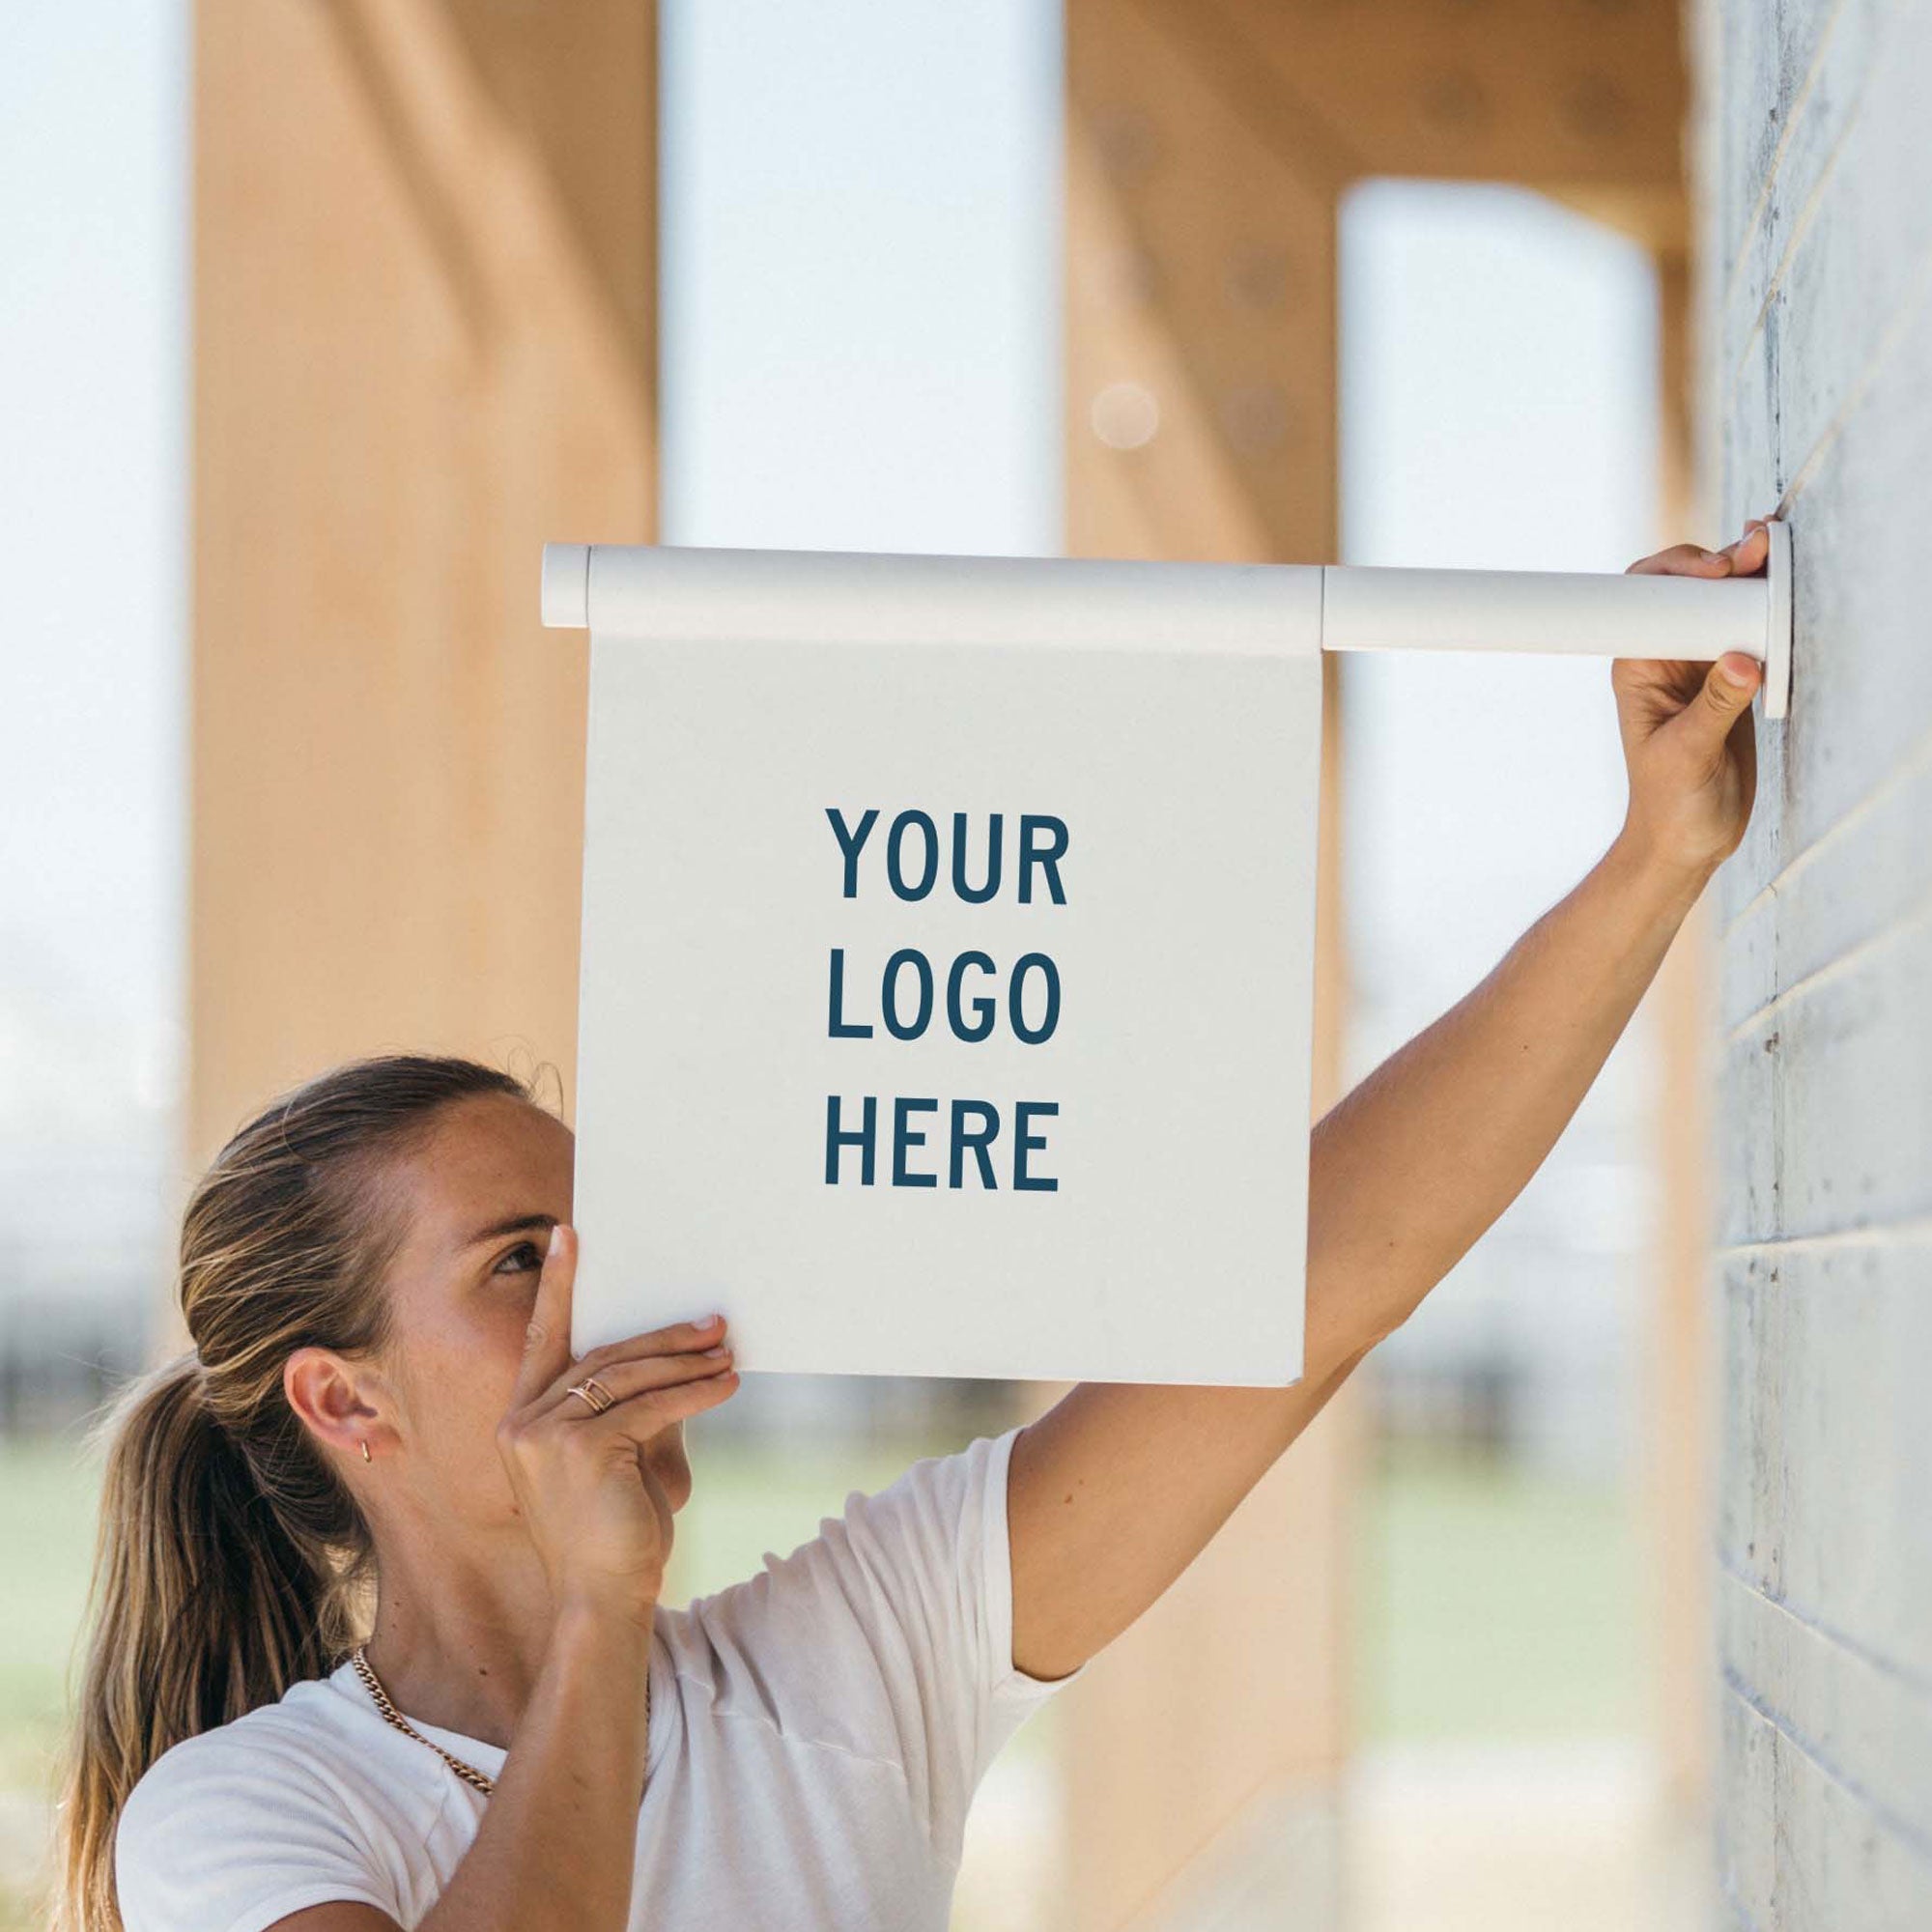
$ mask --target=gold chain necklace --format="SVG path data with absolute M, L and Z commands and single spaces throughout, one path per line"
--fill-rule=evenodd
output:
M 350 1662 L 384 1718 L 393 1726 L 429 1747 L 463 1780 L 488 1797 L 495 1790 L 495 1779 L 437 1745 L 409 1723 L 396 1709 L 367 1661 L 363 1646 L 359 1645 L 351 1653 Z M 647 1672 L 644 1708 L 647 1738 L 650 1719 L 650 1686 Z
M 433 1750 L 463 1780 L 487 1796 L 494 1792 L 496 1780 L 436 1744 L 408 1722 L 395 1708 L 366 1659 L 363 1646 L 359 1645 L 351 1653 L 350 1662 L 383 1716 L 390 1724 Z

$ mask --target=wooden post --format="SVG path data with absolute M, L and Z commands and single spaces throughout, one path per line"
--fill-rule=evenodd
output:
M 1714 1661 L 1710 1562 L 1713 1401 L 1710 1228 L 1715 945 L 1708 893 L 1679 931 L 1648 996 L 1655 1028 L 1656 1098 L 1654 1139 L 1659 1214 L 1642 1355 L 1647 1387 L 1640 1473 L 1651 1721 L 1663 1800 L 1674 1816 L 1695 1816 L 1709 1804 L 1713 1738 L 1708 1693 Z M 1683 249 L 1658 249 L 1662 419 L 1661 543 L 1695 536 L 1716 542 L 1735 533 L 1700 530 L 1693 481 L 1690 366 L 1690 274 Z
M 654 531 L 656 28 L 651 5 L 587 0 L 561 20 L 543 9 L 479 8 L 443 0 L 200 0 L 196 14 L 189 1084 L 185 1153 L 195 1167 L 271 1092 L 352 1053 L 417 1046 L 558 1067 L 568 1104 L 574 1055 L 584 689 L 582 649 L 538 628 L 538 557 L 546 536 L 648 540 Z
M 1375 173 L 1525 182 L 1651 239 L 1685 229 L 1680 141 L 1685 95 L 1677 0 L 1558 13 L 1534 0 L 1448 9 L 1418 0 L 1334 7 L 1283 0 L 1067 0 L 1067 536 L 1074 554 L 1319 561 L 1337 556 L 1334 293 L 1335 203 L 1350 181 Z M 1348 1747 L 1345 1524 L 1359 1411 L 1346 1391 L 1156 1607 L 1109 1651 L 1066 1700 L 1073 1895 L 1065 1918 L 1081 1932 L 1268 1920 L 1316 1926 L 1335 1923 L 1334 1795 Z M 1318 981 L 1318 1114 L 1338 1095 L 1344 976 L 1338 914 L 1334 668 L 1328 669 Z M 1686 1197 L 1673 1193 L 1670 1276 L 1681 1298 L 1696 1243 Z M 1692 1520 L 1679 1511 L 1668 1533 L 1678 1550 Z M 1663 1481 L 1688 1479 L 1680 1442 Z

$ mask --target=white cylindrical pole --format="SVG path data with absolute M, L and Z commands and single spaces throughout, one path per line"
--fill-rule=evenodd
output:
M 1329 566 L 1323 569 L 1323 650 L 1483 650 L 1712 662 L 1729 650 L 1760 660 L 1767 718 L 1783 718 L 1789 705 L 1791 554 L 1789 524 L 1775 519 L 1768 524 L 1770 552 L 1764 576 L 1710 580 L 1678 576 Z
M 1712 580 L 1648 575 L 890 554 L 645 546 L 546 545 L 541 610 L 547 626 L 662 638 L 1257 651 L 1477 650 L 1708 661 L 1734 649 L 1763 662 L 1766 716 L 1787 715 L 1791 621 L 1789 525 L 1770 523 L 1771 555 L 1764 577 Z
M 1744 651 L 1760 660 L 1766 655 L 1767 587 L 1764 579 L 1699 580 L 1680 577 L 1335 566 L 1324 568 L 1323 649 L 1332 650 L 1482 650 L 1713 661 L 1726 651 Z

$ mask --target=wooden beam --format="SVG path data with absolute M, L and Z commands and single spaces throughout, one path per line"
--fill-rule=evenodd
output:
M 1534 184 L 1540 191 L 1644 245 L 1661 258 L 1682 259 L 1689 251 L 1689 202 L 1684 183 L 1626 188 L 1547 181 Z
M 1217 77 L 1161 9 L 1117 0 L 1073 0 L 1067 11 L 1067 545 L 1074 554 L 1331 561 L 1336 538 L 1334 185 L 1318 160 L 1296 165 L 1230 110 Z
M 584 685 L 582 645 L 537 625 L 537 565 L 545 537 L 647 540 L 654 533 L 656 33 L 651 6 L 588 0 L 560 24 L 545 11 L 422 0 L 200 0 L 195 15 L 192 763 L 189 1162 L 197 1166 L 270 1092 L 350 1053 L 412 1045 L 554 1063 L 573 1086 Z
M 1329 0 L 1147 0 L 1188 35 L 1202 63 L 1212 62 L 1236 112 L 1295 155 L 1319 152 L 1341 178 L 1385 174 L 1606 187 L 1678 187 L 1688 90 L 1677 0 L 1496 0 L 1452 5 L 1440 0 L 1375 0 L 1348 6 Z

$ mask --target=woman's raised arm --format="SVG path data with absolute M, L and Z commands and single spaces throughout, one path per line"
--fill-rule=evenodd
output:
M 1482 983 L 1390 1058 L 1324 1116 L 1311 1138 L 1304 1380 L 1287 1389 L 1083 1383 L 1020 1434 L 1011 1452 L 1009 1504 L 1015 1664 L 1037 1677 L 1065 1675 L 1123 1630 L 1170 1585 L 1376 1343 L 1401 1323 L 1523 1187 L 1588 1090 L 1712 872 L 1742 838 L 1754 792 L 1753 662 L 1735 652 L 1710 666 L 1616 659 L 1611 672 L 1631 789 L 1626 824 L 1586 878 L 1519 940 Z M 1719 554 L 1682 544 L 1631 566 L 1635 573 L 1719 577 L 1762 570 L 1770 540 L 1759 522 Z M 1175 1321 L 1188 1321 L 1184 1283 L 1177 1285 Z

